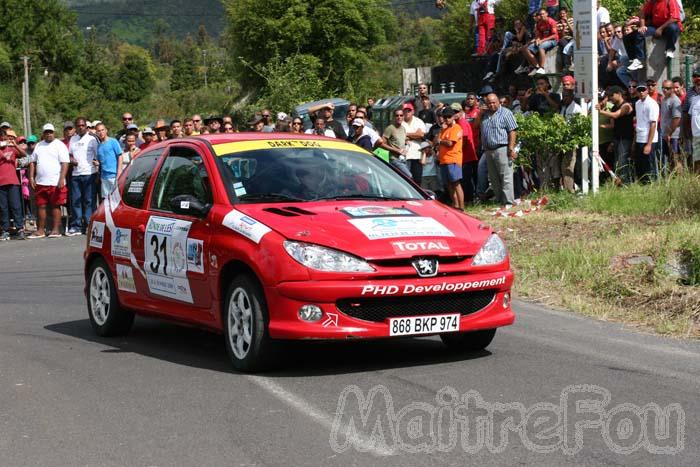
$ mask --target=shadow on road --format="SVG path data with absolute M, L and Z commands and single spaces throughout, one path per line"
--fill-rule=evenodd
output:
M 279 378 L 343 374 L 464 361 L 489 356 L 491 352 L 461 353 L 448 350 L 438 338 L 401 338 L 400 339 L 342 342 L 314 341 L 278 342 L 278 352 L 279 358 L 266 376 Z M 62 322 L 44 326 L 49 331 L 111 347 L 100 351 L 106 353 L 134 353 L 181 365 L 222 372 L 233 372 L 227 356 L 222 336 L 208 331 L 176 325 L 167 322 L 142 318 L 138 318 L 128 336 L 116 338 L 103 338 L 95 335 L 87 319 Z

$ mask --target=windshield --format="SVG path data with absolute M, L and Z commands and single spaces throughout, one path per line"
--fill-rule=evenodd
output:
M 382 199 L 393 200 L 424 199 L 426 197 L 384 163 L 368 153 L 348 145 L 351 149 L 312 147 L 291 147 L 242 151 L 219 155 L 217 159 L 222 167 L 222 177 L 233 203 L 262 203 L 292 201 L 309 201 L 343 199 Z M 318 142 L 309 140 L 302 143 L 318 144 Z

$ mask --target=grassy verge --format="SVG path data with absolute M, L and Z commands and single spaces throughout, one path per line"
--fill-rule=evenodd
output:
M 601 319 L 616 321 L 641 327 L 665 334 L 687 337 L 700 337 L 700 177 L 683 176 L 645 186 L 636 185 L 622 188 L 605 187 L 595 196 L 578 197 L 563 193 L 550 195 L 550 202 L 543 211 L 513 218 L 496 218 L 487 210 L 471 210 L 471 214 L 489 222 L 507 240 L 516 274 L 516 294 L 551 306 L 568 309 Z M 686 266 L 682 280 L 673 272 L 678 263 Z

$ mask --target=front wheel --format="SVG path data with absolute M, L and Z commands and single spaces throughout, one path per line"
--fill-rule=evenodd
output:
M 496 333 L 496 329 L 484 330 L 461 333 L 446 333 L 439 335 L 444 344 L 449 348 L 457 351 L 472 352 L 483 350 L 490 345 Z
M 256 372 L 268 367 L 271 345 L 267 330 L 267 312 L 265 298 L 259 285 L 247 275 L 240 275 L 233 279 L 227 289 L 224 311 L 224 331 L 227 351 L 235 369 L 245 372 Z
M 88 275 L 89 280 L 88 311 L 91 324 L 96 334 L 103 337 L 118 336 L 126 335 L 131 328 L 134 320 L 134 313 L 122 308 L 119 303 L 115 286 L 111 273 L 105 261 L 101 258 L 96 260 L 91 264 Z

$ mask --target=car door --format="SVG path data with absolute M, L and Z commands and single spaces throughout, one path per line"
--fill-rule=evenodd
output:
M 144 231 L 143 267 L 148 285 L 148 293 L 152 300 L 172 302 L 167 307 L 166 312 L 186 319 L 200 321 L 204 319 L 199 309 L 211 308 L 212 299 L 208 282 L 209 266 L 208 261 L 209 253 L 210 225 L 208 208 L 214 203 L 209 174 L 213 173 L 199 149 L 192 143 L 171 144 L 156 177 L 149 201 L 149 208 Z
M 121 197 L 112 195 L 105 205 L 107 222 L 114 224 L 110 226 L 111 236 L 111 253 L 114 264 L 113 273 L 115 277 L 120 300 L 124 305 L 136 308 L 149 308 L 147 297 L 148 286 L 143 269 L 143 254 L 144 228 L 148 218 L 148 211 L 145 202 L 154 171 L 165 149 L 159 148 L 141 154 L 131 161 L 124 175 L 120 178 L 118 189 Z

